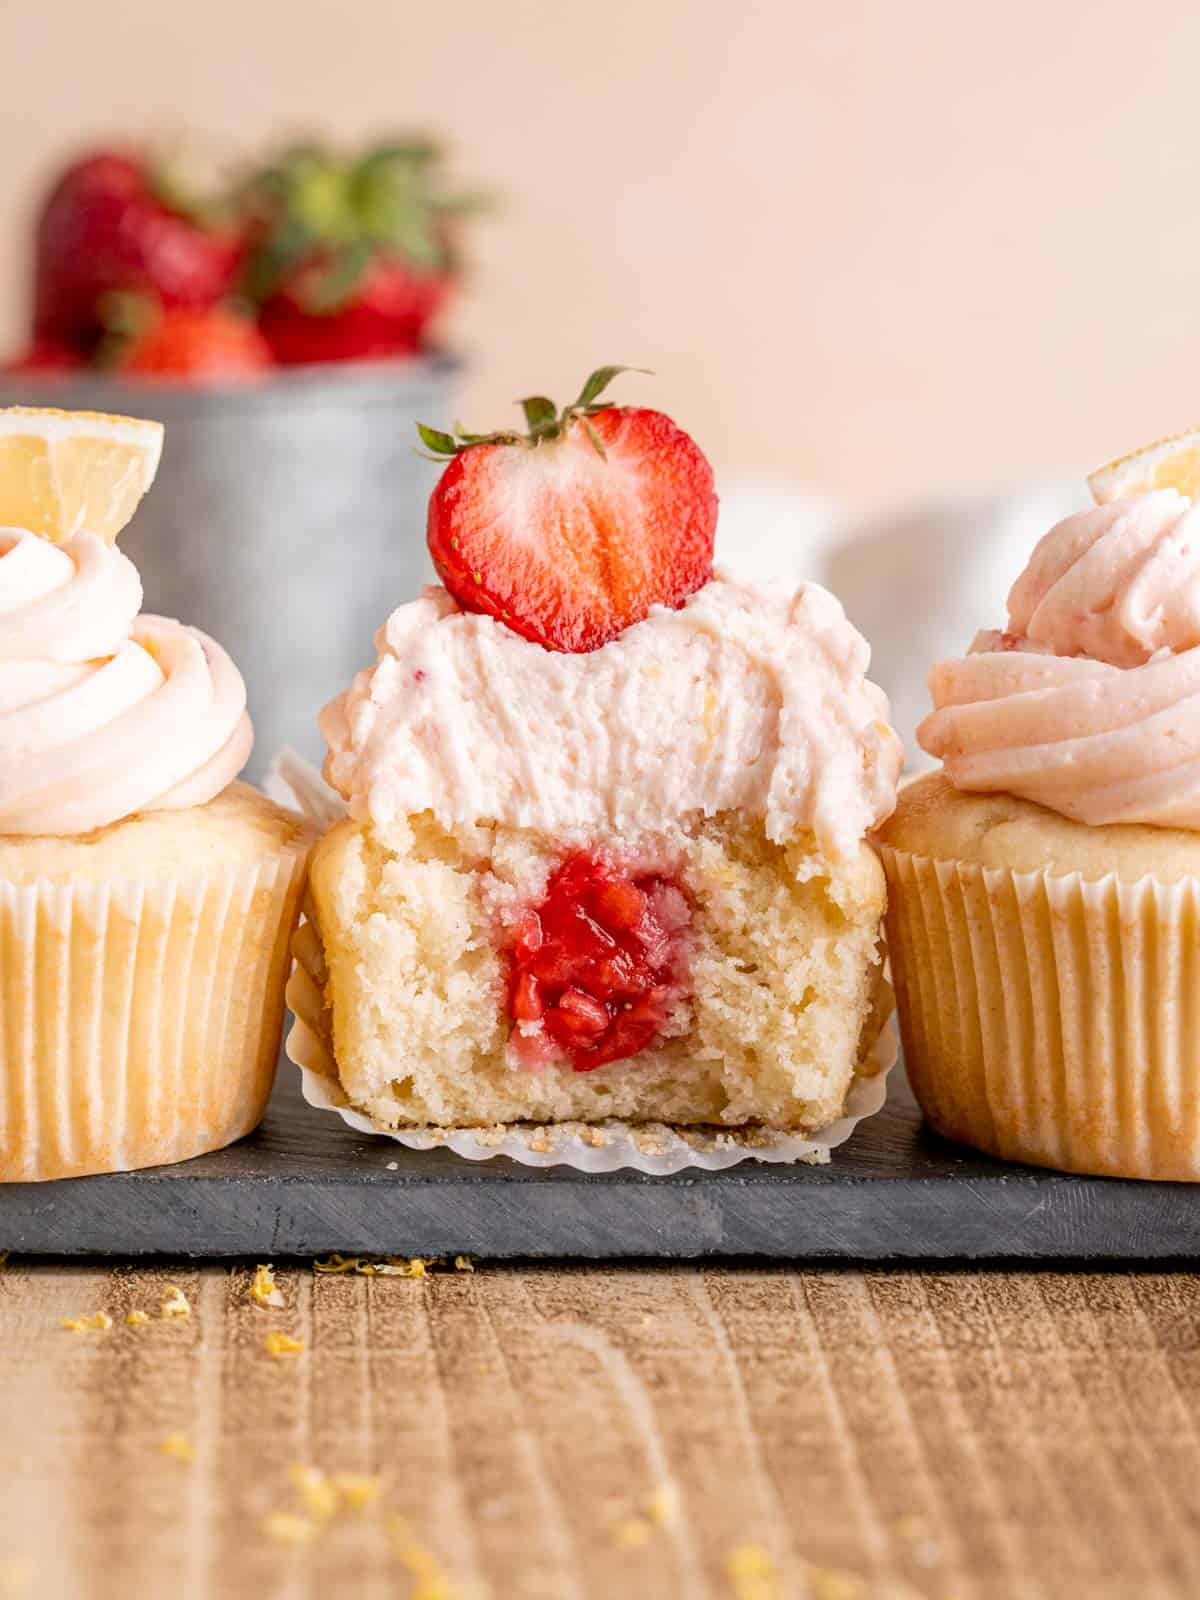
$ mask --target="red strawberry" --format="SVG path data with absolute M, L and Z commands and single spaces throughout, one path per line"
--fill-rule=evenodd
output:
M 5 369 L 9 374 L 55 377 L 79 370 L 84 367 L 85 362 L 78 352 L 63 342 L 46 337 L 38 337 L 17 357 L 9 363 Z
M 59 339 L 88 351 L 103 337 L 99 305 L 103 297 L 116 291 L 151 294 L 166 306 L 209 307 L 228 293 L 241 264 L 241 239 L 227 228 L 205 228 L 159 196 L 149 164 L 116 153 L 98 153 L 73 164 L 61 177 L 44 205 L 37 227 L 35 278 L 35 328 L 38 335 Z
M 691 919 L 690 906 L 680 886 L 660 877 L 632 877 L 599 855 L 580 853 L 567 858 L 551 876 L 541 903 L 525 912 L 509 952 L 508 1010 L 515 1023 L 541 1022 L 541 1032 L 567 1053 L 575 1071 L 585 1072 L 638 1053 L 650 1045 L 668 1019 L 673 1005 L 686 991 L 686 942 L 683 933 Z M 513 1045 L 521 1055 L 539 1035 L 516 1031 Z M 676 914 L 670 928 L 658 915 L 665 904 Z M 537 940 L 531 949 L 529 928 L 537 927 Z M 543 1052 L 534 1044 L 534 1060 Z
M 251 246 L 243 289 L 260 307 L 260 323 L 278 361 L 289 364 L 408 356 L 420 350 L 427 325 L 444 302 L 455 277 L 451 218 L 471 202 L 445 193 L 437 148 L 420 143 L 382 146 L 350 159 L 312 145 L 293 149 L 252 179 L 247 191 Z
M 223 306 L 206 309 L 175 308 L 164 311 L 119 349 L 114 364 L 120 372 L 150 377 L 187 379 L 196 382 L 229 382 L 256 379 L 273 365 L 269 348 L 253 322 Z
M 644 617 L 653 605 L 679 606 L 711 577 L 717 503 L 711 467 L 693 440 L 660 411 L 598 404 L 596 399 L 623 367 L 606 367 L 592 373 L 575 404 L 558 411 L 550 400 L 537 396 L 522 402 L 530 434 L 451 435 L 420 426 L 421 439 L 436 454 L 453 456 L 429 500 L 427 545 L 446 587 L 465 609 L 493 614 L 523 636 L 554 649 L 581 653 L 601 646 Z
M 276 360 L 282 364 L 305 364 L 329 361 L 396 358 L 418 353 L 424 328 L 446 298 L 451 286 L 449 276 L 438 272 L 415 273 L 406 263 L 377 257 L 366 270 L 352 298 L 338 309 L 324 312 L 307 309 L 303 279 L 267 299 L 260 309 L 259 324 Z

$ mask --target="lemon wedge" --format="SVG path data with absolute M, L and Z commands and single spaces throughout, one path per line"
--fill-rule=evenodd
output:
M 163 425 L 152 421 L 80 411 L 15 407 L 0 410 L 0 526 L 25 528 L 57 544 L 85 530 L 113 543 L 154 479 L 162 449 Z
M 1200 429 L 1195 429 L 1156 442 L 1110 463 L 1089 476 L 1088 483 L 1097 503 L 1103 505 L 1120 498 L 1163 488 L 1173 488 L 1192 499 L 1200 499 Z

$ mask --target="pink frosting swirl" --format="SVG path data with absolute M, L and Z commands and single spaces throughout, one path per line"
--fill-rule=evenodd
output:
M 143 810 L 187 808 L 210 800 L 238 775 L 253 741 L 243 680 L 227 654 L 203 633 L 171 620 L 138 613 L 143 593 L 136 569 L 117 549 L 84 532 L 59 548 L 23 530 L 0 529 L 0 834 L 37 835 L 87 832 Z
M 1200 828 L 1200 511 L 1172 489 L 1124 499 L 1065 518 L 1042 539 L 1009 596 L 1009 631 L 980 633 L 966 658 L 936 665 L 928 680 L 936 709 L 917 729 L 921 747 L 944 762 L 948 776 L 959 790 L 1014 793 L 1087 824 L 1132 823 Z

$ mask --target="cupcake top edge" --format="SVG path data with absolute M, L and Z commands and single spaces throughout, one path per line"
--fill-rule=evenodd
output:
M 325 775 L 360 819 L 382 824 L 427 810 L 449 825 L 484 820 L 571 836 L 663 830 L 688 816 L 734 810 L 759 817 L 774 840 L 808 828 L 830 855 L 845 856 L 893 809 L 902 756 L 884 694 L 866 678 L 870 651 L 833 596 L 813 583 L 787 592 L 749 586 L 719 572 L 676 608 L 655 604 L 646 617 L 593 651 L 550 651 L 485 613 L 464 611 L 440 585 L 394 612 L 377 637 L 378 660 L 322 712 L 321 725 L 329 746 Z
M 978 633 L 967 655 L 935 664 L 929 679 L 934 709 L 916 731 L 922 748 L 943 762 L 947 778 L 959 791 L 1012 794 L 1094 827 L 1117 823 L 1200 829 L 1200 507 L 1170 483 L 1131 492 L 1064 518 L 1042 537 L 1009 593 L 1007 627 Z

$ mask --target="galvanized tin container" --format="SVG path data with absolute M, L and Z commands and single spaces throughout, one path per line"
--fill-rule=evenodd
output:
M 167 427 L 159 477 L 120 542 L 143 576 L 146 609 L 194 623 L 224 644 L 245 675 L 257 740 L 248 776 L 259 777 L 273 754 L 286 742 L 319 760 L 318 709 L 373 658 L 372 634 L 398 602 L 411 597 L 433 575 L 424 541 L 425 505 L 439 468 L 417 455 L 416 419 L 445 427 L 454 417 L 452 361 L 441 360 L 299 369 L 280 373 L 263 386 L 200 390 L 134 383 L 92 374 L 63 382 L 0 379 L 0 405 L 31 404 L 107 411 L 158 419 Z

